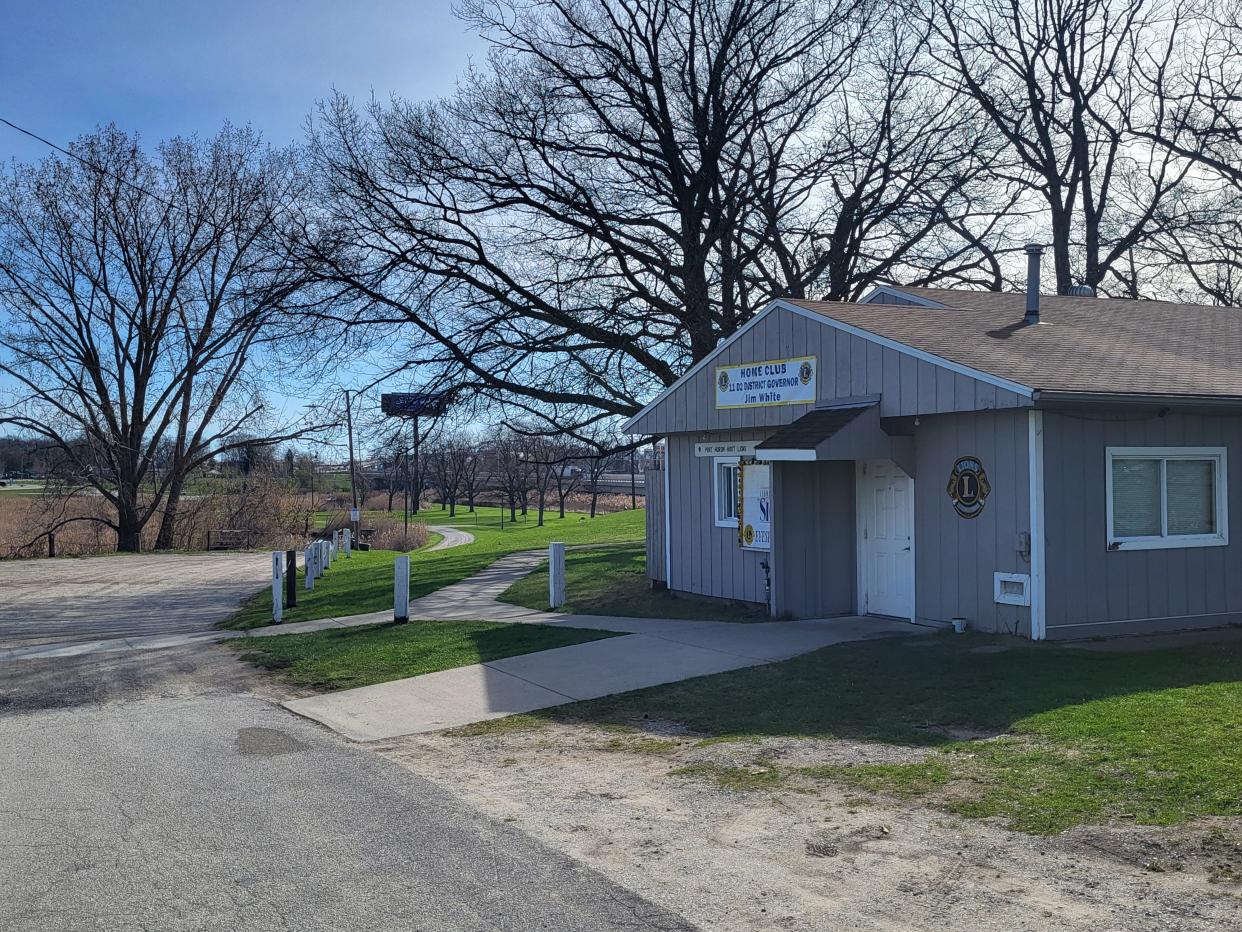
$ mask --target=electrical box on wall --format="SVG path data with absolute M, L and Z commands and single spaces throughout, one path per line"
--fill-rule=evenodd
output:
M 1026 574 L 1016 574 L 996 572 L 994 576 L 994 601 L 999 604 L 1030 606 L 1030 576 Z

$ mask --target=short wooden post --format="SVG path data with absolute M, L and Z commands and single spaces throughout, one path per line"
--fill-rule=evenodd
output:
M 316 548 L 313 543 L 304 550 L 305 584 L 306 590 L 313 590 L 315 577 L 315 560 Z
M 273 551 L 271 555 L 272 561 L 272 580 L 271 589 L 273 602 L 272 607 L 273 621 L 277 624 L 281 623 L 283 614 L 283 594 L 284 590 L 283 579 L 283 561 L 282 554 L 278 551 Z
M 395 558 L 394 571 L 394 622 L 408 622 L 409 618 L 409 556 L 403 555 Z
M 352 536 L 351 529 L 347 528 L 343 530 L 343 538 L 344 554 L 347 559 L 351 558 L 352 554 Z
M 48 557 L 52 558 L 56 557 L 56 545 L 55 532 L 48 532 Z
M 565 544 L 561 542 L 551 542 L 549 546 L 549 606 L 554 609 L 562 607 L 566 601 L 565 564 Z
M 288 550 L 285 554 L 285 605 L 289 608 L 296 607 L 297 575 L 297 569 L 296 550 Z

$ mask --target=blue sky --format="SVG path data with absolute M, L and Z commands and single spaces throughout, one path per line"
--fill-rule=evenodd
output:
M 109 122 L 140 134 L 148 144 L 173 135 L 212 134 L 226 121 L 253 126 L 275 145 L 301 139 L 305 120 L 317 101 L 336 89 L 356 98 L 400 96 L 412 100 L 448 95 L 471 60 L 483 60 L 485 45 L 453 16 L 451 0 L 249 0 L 162 0 L 95 0 L 0 0 L 0 115 L 60 145 Z M 48 154 L 48 148 L 0 124 L 0 162 L 37 160 Z M 272 399 L 284 412 L 300 409 L 304 400 L 276 394 Z M 371 375 L 374 369 L 364 363 L 365 372 L 336 371 L 346 385 Z
M 453 17 L 451 0 L 404 2 L 389 0 L 206 0 L 113 0 L 86 2 L 63 0 L 5 0 L 0 5 L 0 114 L 61 144 L 110 120 L 151 140 L 175 134 L 210 133 L 226 120 L 251 124 L 277 145 L 299 138 L 306 114 L 334 87 L 352 96 L 425 98 L 447 94 L 471 57 L 483 58 L 482 42 Z M 31 159 L 46 154 L 42 146 L 0 126 L 0 159 Z

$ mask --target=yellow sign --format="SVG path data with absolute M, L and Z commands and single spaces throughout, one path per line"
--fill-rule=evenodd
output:
M 716 368 L 716 407 L 720 409 L 812 403 L 816 400 L 816 383 L 817 361 L 815 356 L 765 361 Z

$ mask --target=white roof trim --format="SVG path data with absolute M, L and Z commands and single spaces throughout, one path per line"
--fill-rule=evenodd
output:
M 879 296 L 897 297 L 910 304 L 918 306 L 943 309 L 947 309 L 947 306 L 927 298 L 914 295 L 895 287 L 881 285 L 875 287 L 857 302 L 865 305 L 872 303 Z
M 822 314 L 807 310 L 778 298 L 773 304 L 793 313 L 816 321 L 929 363 L 1006 390 L 1025 398 L 1033 398 L 1034 388 L 958 363 L 889 338 L 871 332 Z
M 755 459 L 766 461 L 815 461 L 817 457 L 817 451 L 813 449 L 760 449 L 755 452 Z
M 829 326 L 918 359 L 1011 392 L 1025 398 L 1033 398 L 1035 392 L 1032 388 L 915 348 L 901 342 L 872 333 L 823 314 L 812 312 L 781 299 L 775 299 L 640 410 L 621 425 L 621 432 L 632 432 L 632 425 L 645 416 L 686 381 L 717 358 L 720 354 L 778 307 L 787 311 L 824 325 Z M 927 306 L 942 307 L 930 301 Z

